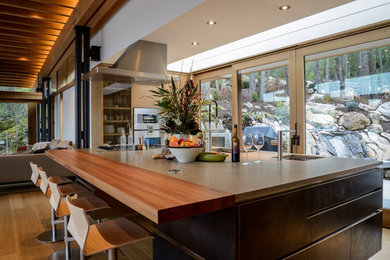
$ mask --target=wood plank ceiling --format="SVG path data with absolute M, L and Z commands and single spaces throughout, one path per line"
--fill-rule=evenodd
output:
M 38 74 L 58 36 L 77 4 L 79 0 L 0 0 L 0 87 L 33 87 Z

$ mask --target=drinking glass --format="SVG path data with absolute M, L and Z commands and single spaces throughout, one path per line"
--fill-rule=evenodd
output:
M 253 145 L 253 137 L 252 133 L 244 133 L 243 136 L 242 145 L 246 153 L 246 162 L 241 163 L 244 165 L 249 165 L 248 152 L 251 148 Z
M 263 133 L 256 133 L 253 137 L 253 144 L 254 146 L 257 150 L 257 161 L 256 159 L 255 163 L 262 163 L 262 161 L 260 161 L 260 151 L 261 149 L 264 145 L 265 144 L 264 135 Z

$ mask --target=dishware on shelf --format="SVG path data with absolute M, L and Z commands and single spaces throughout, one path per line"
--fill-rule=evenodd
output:
M 115 132 L 114 125 L 104 125 L 104 132 L 107 133 L 114 133 Z
M 246 161 L 241 164 L 245 165 L 249 165 L 248 152 L 251 148 L 253 145 L 253 137 L 252 133 L 244 133 L 243 136 L 242 141 L 242 145 L 245 151 L 246 155 Z
M 176 158 L 180 163 L 186 163 L 193 162 L 202 151 L 203 149 L 203 147 L 169 147 L 169 149 L 171 152 Z
M 260 152 L 261 148 L 265 145 L 264 134 L 260 132 L 259 133 L 255 133 L 253 137 L 253 144 L 254 146 L 257 150 L 257 161 L 256 159 L 255 163 L 262 163 L 262 161 L 260 159 Z

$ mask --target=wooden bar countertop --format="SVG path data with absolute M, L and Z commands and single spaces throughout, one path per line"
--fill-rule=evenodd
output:
M 102 157 L 82 150 L 55 150 L 45 152 L 48 156 L 74 173 L 133 209 L 156 223 L 161 223 L 174 220 L 214 211 L 233 206 L 234 204 L 234 195 L 230 193 L 224 192 L 189 182 L 167 176 L 147 170 Z
M 152 155 L 159 153 L 159 149 L 143 151 L 99 151 L 87 149 L 83 150 L 52 150 L 46 151 L 47 155 L 60 164 L 156 223 L 160 223 L 218 210 L 256 199 L 343 177 L 376 167 L 382 163 L 378 161 L 327 157 L 305 161 L 298 161 L 290 160 L 276 161 L 276 153 L 266 152 L 261 153 L 262 164 L 243 165 L 239 163 L 232 163 L 230 155 L 225 162 L 196 162 L 185 164 L 178 163 L 176 160 L 170 161 L 163 159 L 152 160 Z M 168 169 L 180 169 L 181 173 L 168 174 Z M 249 153 L 250 160 L 256 160 L 256 153 Z

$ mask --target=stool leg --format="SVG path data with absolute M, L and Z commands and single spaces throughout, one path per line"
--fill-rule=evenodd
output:
M 56 235 L 57 229 L 56 231 L 56 226 L 55 219 L 56 221 L 55 211 L 53 207 L 51 207 L 51 214 L 52 230 L 52 241 L 55 241 L 56 239 Z
M 85 259 L 84 254 L 82 249 L 80 249 L 80 255 L 79 259 L 82 260 L 84 260 Z
M 51 223 L 52 229 L 42 233 L 37 236 L 37 238 L 38 242 L 44 244 L 49 243 L 53 243 L 63 241 L 64 236 L 63 231 L 64 230 L 58 230 L 56 226 L 56 224 L 61 223 L 63 222 L 57 218 L 55 214 L 55 212 L 53 208 L 51 208 Z
M 117 253 L 116 249 L 109 249 L 108 252 L 108 260 L 117 260 Z
M 65 248 L 66 256 L 66 260 L 69 260 L 70 258 L 70 244 L 68 239 L 69 235 L 67 228 L 68 222 L 68 220 L 69 216 L 65 216 L 64 219 L 64 234 Z

